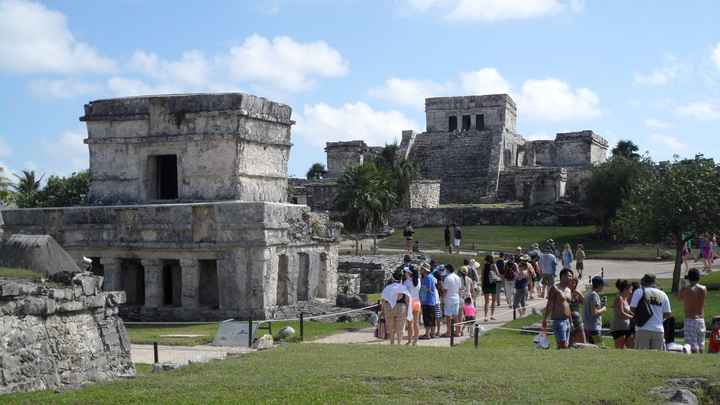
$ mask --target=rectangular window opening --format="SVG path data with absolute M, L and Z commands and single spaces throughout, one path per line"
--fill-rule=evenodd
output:
M 178 198 L 178 180 L 177 155 L 159 155 L 150 157 L 150 161 L 151 191 L 151 195 L 154 199 L 163 200 L 173 200 Z
M 451 132 L 457 130 L 457 117 L 455 116 L 450 116 L 449 119 L 449 124 L 448 131 Z
M 479 130 L 484 130 L 485 128 L 484 115 L 482 114 L 477 114 L 476 117 L 476 129 Z
M 470 130 L 471 126 L 471 116 L 469 115 L 463 115 L 462 118 L 462 129 L 463 131 L 467 131 Z

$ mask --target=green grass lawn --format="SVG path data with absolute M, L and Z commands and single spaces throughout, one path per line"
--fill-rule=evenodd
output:
M 0 278 L 10 278 L 23 279 L 33 281 L 39 281 L 42 276 L 42 274 L 30 270 L 24 269 L 10 268 L 4 267 L 0 267 Z
M 460 403 L 479 402 L 544 403 L 656 403 L 646 395 L 649 388 L 662 384 L 666 378 L 687 376 L 720 379 L 720 363 L 715 355 L 690 356 L 644 351 L 595 350 L 541 351 L 528 346 L 492 347 L 482 345 L 477 349 L 471 346 L 444 348 L 367 345 L 331 345 L 307 344 L 284 346 L 274 350 L 254 353 L 238 358 L 204 364 L 195 364 L 176 371 L 150 375 L 143 373 L 136 379 L 94 385 L 61 393 L 50 391 L 2 396 L 4 403 L 209 403 L 217 402 L 246 403 Z
M 461 249 L 468 250 L 494 251 L 514 252 L 518 246 L 526 248 L 533 243 L 539 243 L 547 239 L 551 238 L 560 244 L 571 243 L 574 247 L 577 242 L 584 242 L 588 258 L 654 260 L 657 255 L 657 247 L 653 245 L 631 244 L 616 244 L 594 238 L 595 230 L 594 226 L 490 226 L 481 225 L 462 227 L 464 237 Z M 427 227 L 416 229 L 415 240 L 419 240 L 423 249 L 444 249 L 444 227 Z M 404 240 L 401 232 L 397 231 L 392 235 L 379 243 L 379 248 L 404 248 Z

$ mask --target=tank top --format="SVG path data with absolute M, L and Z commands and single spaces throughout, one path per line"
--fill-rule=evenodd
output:
M 514 285 L 515 289 L 524 289 L 528 287 L 529 280 L 528 279 L 528 273 L 527 269 L 523 270 L 520 270 L 520 271 L 515 281 Z
M 612 331 L 622 331 L 630 329 L 630 319 L 623 319 L 621 315 L 618 311 L 616 305 L 613 305 L 613 317 L 610 323 L 610 327 Z M 624 311 L 630 312 L 630 307 L 627 301 L 623 300 L 622 306 Z M 622 299 L 618 297 L 617 299 Z
M 482 285 L 484 286 L 488 286 L 492 284 L 496 284 L 494 280 L 491 284 L 490 278 L 491 266 L 493 266 L 489 263 L 485 263 L 484 266 L 482 274 Z

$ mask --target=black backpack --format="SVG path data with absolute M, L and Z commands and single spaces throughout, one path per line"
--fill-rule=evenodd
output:
M 649 303 L 646 298 L 645 290 L 643 287 L 642 291 L 643 293 L 638 303 L 635 311 L 633 320 L 634 320 L 636 326 L 641 327 L 653 316 L 652 309 Z

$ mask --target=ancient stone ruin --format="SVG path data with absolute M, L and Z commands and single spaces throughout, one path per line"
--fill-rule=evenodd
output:
M 118 315 L 118 306 L 125 302 L 125 294 L 121 292 L 102 292 L 102 278 L 88 273 L 78 273 L 71 280 L 70 284 L 48 286 L 41 283 L 20 280 L 0 279 L 0 394 L 14 392 L 75 387 L 87 383 L 134 376 L 135 370 L 130 358 L 130 345 L 123 322 Z
M 583 181 L 588 175 L 591 166 L 606 159 L 607 141 L 592 131 L 558 133 L 554 140 L 527 141 L 516 129 L 517 108 L 509 94 L 429 98 L 425 100 L 426 132 L 416 134 L 412 131 L 403 131 L 398 156 L 416 163 L 420 170 L 422 180 L 439 182 L 439 195 L 432 201 L 425 200 L 410 208 L 433 208 L 440 204 L 463 204 L 519 201 L 528 206 L 555 202 L 561 199 L 576 201 L 582 193 Z M 375 158 L 383 147 L 369 146 L 362 140 L 342 142 L 328 142 L 326 147 L 327 159 L 327 174 L 321 181 L 296 182 L 294 198 L 306 201 L 315 211 L 334 211 L 335 182 L 347 168 Z M 435 197 L 434 188 L 416 190 Z
M 291 146 L 291 107 L 247 94 L 231 93 L 135 97 L 93 101 L 86 105 L 81 121 L 87 124 L 91 182 L 89 197 L 91 206 L 66 208 L 1 211 L 5 239 L 16 234 L 50 234 L 78 261 L 83 255 L 92 258 L 94 271 L 105 276 L 104 289 L 125 291 L 128 302 L 121 308 L 126 319 L 161 320 L 214 320 L 238 317 L 264 319 L 283 307 L 318 299 L 334 302 L 336 290 L 337 231 L 326 216 L 311 213 L 309 207 L 287 203 L 287 163 Z

